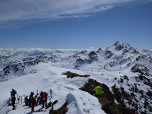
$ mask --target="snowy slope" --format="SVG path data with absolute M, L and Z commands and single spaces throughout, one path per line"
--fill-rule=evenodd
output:
M 96 80 L 100 83 L 103 83 L 107 85 L 112 93 L 114 92 L 112 87 L 116 86 L 120 92 L 121 99 L 125 104 L 127 108 L 131 107 L 135 107 L 138 113 L 143 113 L 152 112 L 152 103 L 151 99 L 152 95 L 151 91 L 152 87 L 152 52 L 147 50 L 143 50 L 137 49 L 132 47 L 128 44 L 117 41 L 113 44 L 105 48 L 93 49 L 85 50 L 81 51 L 73 50 L 48 50 L 50 49 L 42 50 L 33 50 L 35 51 L 27 50 L 23 51 L 15 50 L 5 50 L 1 49 L 0 54 L 1 54 L 0 59 L 0 90 L 3 91 L 3 97 L 0 97 L 0 112 L 11 114 L 24 113 L 30 113 L 30 109 L 22 105 L 24 104 L 18 105 L 17 110 L 13 111 L 9 111 L 10 106 L 9 108 L 6 104 L 6 102 L 10 96 L 10 92 L 12 88 L 16 89 L 19 95 L 29 95 L 31 91 L 36 92 L 38 88 L 39 92 L 42 90 L 47 92 L 49 92 L 50 87 L 53 91 L 53 97 L 52 101 L 58 99 L 59 101 L 54 108 L 57 109 L 61 107 L 68 100 L 68 110 L 67 114 L 71 114 L 71 112 L 81 114 L 91 114 L 106 113 L 101 109 L 101 105 L 96 97 L 93 96 L 86 92 L 79 89 L 88 81 L 88 78 L 77 77 L 67 79 L 65 75 L 60 75 L 64 72 L 69 71 L 83 75 L 86 74 L 92 75 L 89 78 Z M 123 96 L 122 91 L 122 87 L 127 94 L 128 98 Z M 115 103 L 119 104 L 118 99 L 115 99 Z M 37 106 L 36 109 L 38 109 L 42 106 Z M 45 110 L 47 111 L 43 113 L 48 113 L 49 110 Z
M 6 102 L 10 96 L 10 91 L 13 87 L 17 92 L 20 96 L 25 95 L 29 95 L 31 91 L 34 91 L 36 94 L 36 90 L 41 91 L 41 90 L 46 92 L 49 93 L 50 87 L 53 91 L 53 96 L 52 101 L 56 100 L 57 98 L 58 102 L 54 107 L 54 109 L 58 109 L 60 107 L 64 104 L 66 100 L 70 102 L 68 106 L 69 110 L 66 114 L 71 114 L 72 111 L 73 113 L 74 114 L 78 114 L 76 113 L 83 114 L 87 113 L 92 114 L 100 114 L 105 112 L 101 110 L 101 105 L 96 98 L 87 93 L 80 90 L 79 91 L 80 86 L 81 88 L 87 80 L 87 78 L 81 78 L 79 77 L 71 79 L 72 78 L 66 78 L 66 76 L 61 74 L 69 69 L 58 68 L 49 66 L 47 64 L 42 67 L 45 68 L 38 73 L 24 76 L 8 80 L 0 83 L 0 90 L 3 91 L 2 95 L 0 98 L 1 103 L 0 106 L 1 106 L 0 110 L 3 114 L 7 113 L 8 114 L 23 114 L 30 113 L 31 109 L 24 106 L 23 107 L 23 103 L 17 106 L 17 109 L 13 111 L 9 110 L 13 107 L 7 107 Z M 80 74 L 84 72 L 79 71 L 71 70 Z M 37 110 L 41 108 L 41 106 L 38 106 L 34 108 Z M 49 109 L 45 111 L 47 112 L 43 112 L 43 114 L 45 113 L 48 114 Z M 38 113 L 41 114 L 42 112 Z

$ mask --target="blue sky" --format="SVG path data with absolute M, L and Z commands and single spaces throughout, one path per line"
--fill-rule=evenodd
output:
M 92 47 L 97 48 L 101 48 L 106 47 L 110 45 L 116 41 L 127 43 L 136 48 L 143 49 L 152 50 L 152 0 L 42 0 L 1 0 L 0 3 L 0 48 L 15 48 L 13 49 L 22 48 L 40 48 L 63 49 L 88 49 Z

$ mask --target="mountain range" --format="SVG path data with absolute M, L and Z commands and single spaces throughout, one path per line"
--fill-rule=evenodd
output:
M 124 103 L 126 107 L 135 107 L 138 113 L 145 114 L 152 111 L 152 55 L 152 51 L 138 49 L 133 47 L 128 44 L 117 41 L 108 47 L 95 49 L 77 50 L 70 50 L 63 49 L 53 50 L 49 49 L 45 50 L 35 50 L 29 51 L 25 50 L 18 50 L 0 49 L 0 81 L 3 82 L 16 78 L 21 77 L 25 77 L 30 75 L 34 75 L 45 69 L 45 67 L 52 67 L 58 69 L 62 68 L 71 71 L 82 72 L 86 73 L 91 76 L 90 78 L 98 81 L 105 84 L 109 87 L 112 93 L 112 87 L 116 87 L 120 93 L 120 98 Z M 123 90 L 129 95 L 127 97 L 123 96 L 122 91 L 122 87 L 124 88 Z M 116 98 L 116 104 L 121 104 Z M 96 113 L 91 113 L 94 114 Z

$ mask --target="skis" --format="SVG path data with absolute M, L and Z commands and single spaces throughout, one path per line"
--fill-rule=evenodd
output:
M 55 105 L 58 101 L 59 100 L 56 100 L 51 104 Z
M 41 108 L 35 111 L 36 112 L 45 112 L 47 110 L 43 110 L 43 108 Z
M 40 109 L 38 110 L 34 111 L 36 112 L 46 112 L 46 110 Z

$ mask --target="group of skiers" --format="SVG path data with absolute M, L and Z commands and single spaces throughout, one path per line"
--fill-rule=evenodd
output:
M 46 108 L 47 104 L 48 94 L 45 92 L 41 91 L 39 95 L 38 91 L 37 93 L 34 97 L 34 92 L 31 92 L 30 96 L 29 94 L 29 99 L 27 95 L 25 98 L 25 105 L 31 107 L 31 111 L 34 112 L 35 112 L 34 107 L 35 106 L 39 104 L 40 106 L 42 103 L 42 107 L 43 109 L 45 105 Z
M 24 99 L 24 101 L 26 106 L 30 106 L 28 107 L 31 108 L 32 113 L 33 112 L 35 112 L 34 107 L 34 106 L 38 105 L 42 105 L 42 108 L 44 108 L 44 106 L 47 108 L 51 107 L 52 102 L 51 101 L 52 95 L 52 91 L 50 88 L 50 92 L 49 101 L 50 101 L 47 105 L 48 93 L 42 91 L 39 93 L 38 94 L 38 89 L 36 94 L 34 97 L 34 92 L 31 92 L 29 96 L 29 99 L 27 95 Z M 11 110 L 15 110 L 16 109 L 15 105 L 15 101 L 16 99 L 15 94 L 17 94 L 16 90 L 12 89 L 11 94 L 11 100 L 12 104 L 11 102 L 13 109 Z
M 53 106 L 54 102 L 52 104 L 51 100 L 52 96 L 52 91 L 50 88 L 50 92 L 49 101 L 51 101 L 47 104 L 48 95 L 47 93 L 42 91 L 39 93 L 38 94 L 38 89 L 36 94 L 34 97 L 34 92 L 31 92 L 29 96 L 29 99 L 27 95 L 24 100 L 25 101 L 25 105 L 28 106 L 29 106 L 29 109 L 31 106 L 31 111 L 34 112 L 35 112 L 34 107 L 35 106 L 39 104 L 40 106 L 41 104 L 43 109 L 44 107 L 44 105 L 46 109 L 52 106 L 53 109 Z M 94 88 L 91 94 L 93 95 L 95 94 L 97 96 L 103 96 L 101 97 L 105 98 L 105 94 L 103 90 L 102 92 L 102 87 L 98 86 Z M 15 110 L 16 109 L 15 105 L 15 101 L 16 99 L 15 94 L 17 94 L 16 90 L 12 89 L 11 93 L 11 97 L 12 105 L 13 109 L 11 110 Z M 135 114 L 135 110 L 137 109 L 134 108 L 130 108 L 129 110 L 129 114 Z M 56 103 L 57 101 L 57 100 L 55 101 Z

